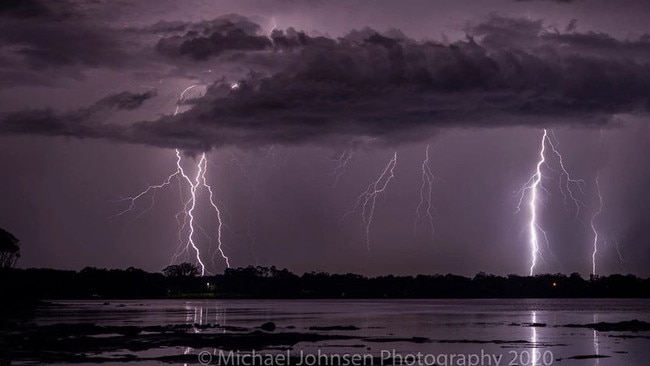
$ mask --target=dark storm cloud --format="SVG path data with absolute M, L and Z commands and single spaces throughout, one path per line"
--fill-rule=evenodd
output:
M 577 19 L 573 18 L 567 25 L 565 29 L 565 32 L 572 32 L 576 30 L 577 28 Z
M 554 28 L 545 28 L 541 20 L 532 20 L 521 18 L 516 19 L 503 17 L 493 16 L 489 20 L 479 24 L 471 26 L 467 29 L 468 33 L 476 37 L 480 37 L 480 43 L 485 49 L 493 51 L 497 50 L 524 51 L 537 57 L 562 56 L 567 57 L 574 56 L 578 57 L 615 58 L 643 63 L 650 60 L 650 35 L 646 34 L 637 39 L 631 40 L 620 40 L 604 33 L 591 31 L 584 33 L 575 32 L 577 20 L 573 19 L 567 26 L 567 31 L 563 33 Z
M 0 133 L 7 134 L 52 135 L 63 136 L 112 139 L 120 139 L 123 133 L 119 126 L 102 123 L 101 113 L 112 110 L 123 110 L 130 111 L 141 107 L 143 103 L 156 95 L 154 90 L 141 93 L 122 92 L 108 95 L 89 107 L 66 113 L 57 113 L 50 109 L 26 110 L 10 114 L 4 118 L 0 126 Z
M 134 110 L 141 107 L 144 102 L 156 95 L 154 89 L 143 93 L 133 93 L 128 91 L 112 94 L 98 101 L 92 108 L 96 110 L 104 108 L 112 108 L 124 110 Z
M 360 142 L 395 143 L 427 138 L 433 129 L 450 126 L 481 127 L 564 124 L 603 125 L 616 113 L 648 111 L 650 90 L 650 66 L 647 61 L 650 49 L 647 37 L 636 40 L 619 40 L 602 33 L 563 33 L 545 27 L 542 21 L 493 16 L 484 22 L 467 27 L 468 39 L 450 44 L 414 41 L 395 31 L 383 35 L 368 29 L 354 32 L 341 39 L 314 37 L 291 29 L 272 32 L 272 44 L 254 23 L 241 17 L 229 16 L 210 22 L 190 23 L 157 23 L 149 31 L 176 33 L 162 38 L 157 49 L 168 56 L 218 64 L 222 52 L 231 51 L 252 57 L 262 54 L 277 61 L 274 69 L 265 73 L 252 72 L 235 87 L 222 81 L 211 86 L 204 97 L 194 101 L 192 109 L 176 116 L 167 116 L 155 121 L 140 122 L 105 137 L 127 142 L 203 150 L 225 145 L 295 144 L 309 142 L 345 143 Z M 82 130 L 80 136 L 99 136 L 101 132 Z M 65 123 L 62 134 L 70 134 L 70 123 Z M 48 131 L 55 135 L 57 130 L 50 125 Z
M 496 17 L 467 28 L 470 39 L 447 45 L 431 42 L 418 42 L 400 37 L 390 38 L 371 31 L 355 32 L 348 37 L 336 40 L 320 37 L 311 37 L 299 32 L 288 34 L 276 32 L 277 39 L 287 38 L 287 43 L 296 47 L 285 68 L 269 77 L 245 80 L 237 90 L 231 90 L 224 84 L 212 86 L 205 97 L 197 102 L 192 110 L 180 115 L 137 124 L 129 131 L 133 140 L 162 146 L 204 149 L 227 144 L 246 145 L 281 143 L 371 141 L 396 142 L 426 137 L 426 128 L 453 126 L 484 127 L 523 124 L 604 124 L 614 113 L 647 111 L 650 88 L 649 65 L 645 62 L 650 46 L 645 38 L 634 41 L 620 41 L 602 33 L 562 34 L 545 28 L 542 21 Z
M 230 15 L 196 24 L 167 22 L 158 23 L 147 30 L 157 33 L 181 32 L 183 33 L 162 38 L 156 45 L 156 50 L 164 55 L 172 57 L 187 56 L 195 60 L 202 60 L 219 55 L 227 51 L 251 51 L 267 49 L 273 45 L 267 37 L 260 35 L 260 27 L 246 18 L 236 15 Z
M 38 0 L 5 0 L 0 3 L 0 16 L 20 18 L 46 18 L 54 20 L 65 18 L 72 15 L 74 12 L 74 6 L 69 2 L 62 0 L 54 2 L 46 2 Z
M 102 22 L 88 18 L 75 4 L 65 1 L 45 1 L 33 0 L 19 1 L 11 0 L 0 5 L 0 57 L 2 64 L 0 71 L 4 82 L 13 85 L 49 85 L 64 77 L 81 79 L 88 68 L 105 67 L 118 67 L 124 64 L 127 57 L 118 32 L 110 28 Z

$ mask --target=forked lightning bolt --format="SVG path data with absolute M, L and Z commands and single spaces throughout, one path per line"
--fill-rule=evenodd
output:
M 201 183 L 203 187 L 207 189 L 209 196 L 208 196 L 210 205 L 216 213 L 218 226 L 217 227 L 217 249 L 220 255 L 225 262 L 227 267 L 230 268 L 230 264 L 229 259 L 225 254 L 223 250 L 222 244 L 222 230 L 223 224 L 221 216 L 221 211 L 217 205 L 214 201 L 214 194 L 211 186 L 207 182 L 205 175 L 207 170 L 207 158 L 205 153 L 203 153 L 200 161 L 199 162 L 199 170 L 201 173 Z M 203 169 L 200 168 L 201 162 L 203 162 Z
M 197 227 L 202 230 L 205 235 L 209 237 L 201 227 L 195 223 L 195 219 L 194 212 L 196 205 L 198 194 L 197 190 L 201 187 L 205 188 L 208 192 L 209 203 L 215 212 L 217 217 L 217 250 L 225 262 L 227 267 L 230 267 L 229 259 L 223 251 L 222 242 L 222 231 L 223 223 L 221 217 L 221 212 L 214 200 L 214 195 L 211 187 L 207 182 L 205 175 L 207 171 L 207 157 L 205 153 L 202 154 L 197 165 L 197 174 L 193 182 L 185 173 L 180 164 L 180 153 L 177 151 L 178 160 L 177 161 L 178 170 L 183 178 L 188 184 L 190 188 L 190 198 L 184 204 L 183 209 L 179 214 L 184 214 L 184 219 L 179 232 L 180 237 L 186 226 L 189 226 L 189 233 L 186 240 L 180 240 L 179 246 L 172 258 L 172 264 L 184 253 L 187 253 L 191 247 L 196 254 L 196 262 L 200 264 L 202 276 L 205 274 L 205 266 L 201 259 L 200 251 L 194 239 L 194 234 Z
M 187 241 L 187 245 L 191 246 L 196 253 L 196 259 L 199 264 L 201 268 L 201 275 L 205 275 L 205 266 L 200 257 L 200 251 L 196 245 L 194 241 L 194 210 L 196 206 L 196 198 L 197 196 L 196 191 L 199 184 L 199 180 L 202 174 L 202 167 L 201 160 L 198 165 L 197 176 L 196 174 L 195 184 L 192 184 L 188 177 L 183 173 L 184 178 L 190 183 L 190 192 L 191 196 L 190 201 L 190 207 L 186 214 L 189 218 L 189 233 Z M 202 160 L 204 156 L 203 154 Z
M 426 208 L 425 213 L 429 221 L 431 237 L 433 241 L 434 229 L 434 219 L 432 213 L 432 192 L 434 176 L 429 165 L 429 145 L 426 146 L 425 153 L 425 157 L 421 165 L 422 175 L 422 184 L 420 188 L 420 200 L 418 205 L 415 210 L 416 214 L 416 219 L 414 225 L 414 232 L 417 236 L 417 227 L 421 217 L 420 212 L 426 201 Z
M 217 249 L 229 269 L 230 265 L 229 258 L 224 254 L 222 243 L 222 230 L 223 224 L 220 210 L 214 199 L 214 194 L 212 188 L 207 182 L 206 176 L 207 166 L 207 154 L 202 152 L 201 157 L 196 165 L 197 172 L 194 181 L 186 174 L 182 165 L 182 159 L 180 151 L 176 148 L 176 171 L 170 175 L 160 184 L 150 186 L 137 195 L 123 199 L 130 201 L 129 207 L 115 216 L 120 216 L 135 209 L 137 200 L 151 192 L 153 198 L 156 191 L 166 186 L 170 185 L 172 179 L 177 178 L 179 183 L 183 208 L 176 216 L 178 221 L 179 215 L 183 215 L 182 225 L 179 220 L 179 245 L 175 253 L 172 257 L 171 262 L 173 263 L 183 254 L 189 254 L 190 248 L 195 254 L 195 259 L 198 266 L 200 267 L 201 275 L 205 275 L 206 271 L 205 265 L 202 259 L 201 251 L 195 240 L 194 234 L 197 228 L 201 230 L 208 237 L 207 233 L 195 221 L 195 211 L 197 203 L 198 191 L 199 187 L 205 188 L 208 192 L 209 204 L 215 212 L 217 217 Z M 195 84 L 188 87 L 182 91 L 175 109 L 174 115 L 178 114 L 186 93 L 199 84 Z M 190 196 L 187 200 L 183 200 L 182 187 L 185 182 L 189 188 Z M 188 232 L 186 239 L 183 239 L 183 233 L 187 226 Z
M 595 223 L 598 216 L 602 213 L 603 205 L 603 200 L 600 188 L 599 179 L 599 173 L 597 172 L 595 180 L 596 192 L 598 199 L 598 204 L 597 208 L 590 221 L 590 225 L 593 233 L 593 240 L 592 263 L 592 275 L 596 277 L 596 258 L 598 251 L 599 233 L 596 227 Z
M 363 193 L 359 195 L 352 209 L 343 216 L 341 220 L 345 219 L 346 216 L 355 212 L 361 205 L 361 215 L 365 230 L 366 244 L 368 250 L 370 250 L 370 229 L 374 216 L 376 202 L 378 195 L 385 191 L 392 178 L 394 177 L 394 170 L 397 164 L 397 153 L 396 151 L 388 163 L 377 180 L 373 181 Z
M 582 201 L 578 199 L 571 188 L 572 185 L 576 186 L 583 195 L 584 193 L 584 189 L 585 181 L 581 179 L 573 179 L 565 167 L 562 156 L 557 148 L 559 143 L 553 131 L 551 129 L 551 135 L 555 138 L 556 144 L 550 139 L 547 140 L 552 150 L 556 156 L 559 162 L 560 172 L 559 187 L 564 199 L 565 206 L 569 197 L 573 201 L 576 208 L 575 217 L 579 219 L 580 208 L 586 206 Z
M 548 131 L 544 128 L 540 146 L 539 156 L 534 173 L 519 191 L 520 195 L 519 201 L 517 207 L 517 212 L 519 212 L 527 193 L 530 218 L 528 225 L 530 254 L 530 265 L 529 274 L 533 276 L 537 262 L 541 258 L 540 239 L 543 238 L 550 252 L 550 247 L 548 237 L 546 232 L 539 223 L 539 207 L 540 189 L 548 193 L 543 184 L 543 180 L 542 167 L 546 166 L 548 169 L 558 172 L 550 168 L 546 155 L 546 145 L 550 146 L 551 151 L 555 155 L 559 166 L 559 189 L 564 198 L 565 206 L 570 198 L 576 207 L 575 218 L 581 221 L 579 217 L 580 208 L 586 206 L 577 196 L 572 187 L 577 187 L 582 195 L 584 192 L 585 180 L 573 178 L 566 168 L 562 156 L 557 147 L 559 143 L 552 130 L 550 133 L 556 142 L 551 139 Z

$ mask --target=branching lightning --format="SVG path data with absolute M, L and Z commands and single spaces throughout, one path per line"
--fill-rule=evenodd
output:
M 394 175 L 394 170 L 397 164 L 397 153 L 396 151 L 380 175 L 376 180 L 369 184 L 368 188 L 362 193 L 358 197 L 352 209 L 343 216 L 341 220 L 344 220 L 346 216 L 355 212 L 361 205 L 361 215 L 365 230 L 366 244 L 368 250 L 370 250 L 370 228 L 372 224 L 377 199 L 378 195 L 384 192 Z
M 209 202 L 216 214 L 218 223 L 217 230 L 217 249 L 221 256 L 224 260 L 228 268 L 230 268 L 230 263 L 229 259 L 225 254 L 223 250 L 222 235 L 222 231 L 223 223 L 221 217 L 221 211 L 217 205 L 214 201 L 214 194 L 211 186 L 207 182 L 205 175 L 207 170 L 207 158 L 205 153 L 203 153 L 200 161 L 199 162 L 199 170 L 201 173 L 201 183 L 204 188 L 206 188 L 209 194 Z M 202 162 L 203 164 L 203 169 L 200 168 Z
M 165 187 L 171 184 L 171 179 L 175 177 L 179 173 L 176 172 L 166 178 L 161 184 L 148 186 L 146 189 L 135 196 L 123 198 L 117 201 L 120 202 L 129 201 L 130 203 L 128 207 L 122 211 L 110 217 L 114 218 L 125 214 L 132 211 L 136 208 L 136 202 L 142 197 L 150 193 L 152 194 L 152 205 L 147 209 L 144 212 L 148 211 L 155 203 L 155 192 L 160 189 Z
M 579 216 L 581 207 L 586 207 L 583 201 L 579 199 L 577 194 L 574 190 L 576 187 L 580 192 L 580 194 L 584 194 L 585 181 L 581 179 L 574 179 L 567 169 L 564 163 L 563 157 L 558 148 L 559 143 L 553 132 L 544 129 L 541 141 L 539 153 L 539 158 L 535 167 L 535 171 L 519 191 L 519 199 L 516 212 L 520 211 L 524 201 L 528 196 L 528 206 L 530 217 L 528 224 L 530 255 L 530 264 L 529 273 L 531 276 L 535 273 L 535 269 L 538 259 L 542 259 L 540 247 L 540 239 L 544 240 L 549 251 L 552 254 L 547 234 L 539 222 L 540 198 L 541 191 L 548 192 L 543 183 L 544 176 L 541 169 L 544 167 L 559 174 L 559 191 L 563 195 L 565 207 L 569 199 L 575 204 L 575 218 L 582 222 Z M 550 167 L 547 158 L 547 143 L 552 153 L 555 157 L 560 170 L 555 170 Z
M 596 258 L 598 251 L 599 233 L 596 227 L 595 222 L 598 216 L 602 213 L 603 205 L 603 200 L 600 188 L 599 179 L 599 172 L 597 172 L 595 180 L 596 193 L 598 197 L 599 204 L 590 221 L 590 225 L 593 233 L 593 240 L 592 263 L 592 275 L 596 277 Z
M 433 241 L 434 229 L 434 219 L 432 213 L 432 196 L 434 176 L 429 165 L 429 145 L 426 146 L 425 153 L 425 158 L 422 163 L 421 167 L 422 173 L 422 184 L 420 188 L 420 200 L 418 205 L 415 210 L 416 214 L 416 219 L 414 225 L 414 234 L 417 234 L 417 227 L 421 217 L 420 212 L 426 201 L 426 208 L 425 213 L 429 221 L 431 237 Z
M 551 134 L 557 143 L 553 143 L 551 139 L 547 140 L 553 152 L 558 159 L 560 169 L 561 169 L 559 181 L 559 189 L 564 199 L 564 204 L 567 205 L 567 201 L 569 197 L 573 201 L 576 208 L 575 216 L 579 221 L 580 208 L 586 206 L 582 201 L 578 199 L 571 188 L 572 185 L 576 186 L 583 195 L 584 193 L 585 180 L 579 179 L 573 179 L 565 167 L 562 156 L 556 147 L 559 143 L 553 131 L 551 129 Z
M 330 175 L 336 176 L 332 187 L 335 188 L 341 178 L 346 172 L 348 163 L 353 156 L 352 152 L 348 150 L 344 150 L 335 160 L 337 164 L 335 168 Z
M 199 266 L 201 275 L 205 275 L 207 271 L 203 261 L 201 252 L 194 235 L 197 229 L 203 232 L 205 236 L 212 240 L 205 230 L 195 221 L 195 213 L 199 188 L 204 188 L 208 193 L 208 202 L 216 214 L 217 220 L 217 250 L 229 269 L 230 261 L 223 251 L 222 230 L 223 225 L 221 211 L 215 201 L 212 187 L 208 183 L 206 177 L 208 159 L 206 153 L 202 153 L 200 158 L 196 165 L 196 177 L 192 180 L 182 167 L 182 157 L 180 151 L 176 148 L 176 171 L 168 176 L 162 183 L 150 186 L 135 196 L 125 198 L 120 201 L 130 201 L 129 207 L 114 216 L 120 216 L 135 209 L 137 201 L 148 194 L 152 193 L 152 205 L 154 202 L 156 191 L 170 185 L 174 177 L 178 180 L 182 209 L 176 215 L 176 219 L 179 225 L 179 244 L 171 259 L 172 264 L 178 260 L 183 254 L 195 253 L 195 263 Z M 175 109 L 174 115 L 179 113 L 187 92 L 200 84 L 193 84 L 182 91 Z M 189 190 L 190 196 L 186 201 L 183 196 L 183 187 L 186 183 Z M 187 227 L 187 236 L 183 235 Z M 181 215 L 183 219 L 179 220 Z
M 189 232 L 187 241 L 187 245 L 189 245 L 193 248 L 196 253 L 196 259 L 199 264 L 201 268 L 201 275 L 205 275 L 205 266 L 200 257 L 200 251 L 196 245 L 194 241 L 194 210 L 196 206 L 196 191 L 199 184 L 199 179 L 202 174 L 202 165 L 200 161 L 198 165 L 197 175 L 195 180 L 196 184 L 192 184 L 188 177 L 183 173 L 184 178 L 186 178 L 190 184 L 191 188 L 190 189 L 191 198 L 190 199 L 190 207 L 186 214 L 189 218 Z

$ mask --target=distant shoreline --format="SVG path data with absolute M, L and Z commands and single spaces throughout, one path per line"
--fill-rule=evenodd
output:
M 209 276 L 151 273 L 133 267 L 125 270 L 88 268 L 78 271 L 46 269 L 16 269 L 0 271 L 0 284 L 4 302 L 25 299 L 77 300 L 104 299 L 321 299 L 480 299 L 541 298 L 650 298 L 650 280 L 630 275 L 613 275 L 584 279 L 578 274 L 542 274 L 531 277 L 514 275 L 498 276 L 480 273 L 471 278 L 457 275 L 378 276 L 370 278 L 355 274 L 306 273 L 299 276 L 284 269 L 252 267 L 228 269 L 222 274 Z

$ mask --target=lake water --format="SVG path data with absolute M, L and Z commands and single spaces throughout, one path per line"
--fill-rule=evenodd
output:
M 287 351 L 296 357 L 301 354 L 322 355 L 344 354 L 364 356 L 373 355 L 375 359 L 400 360 L 407 364 L 470 365 L 479 360 L 475 365 L 596 365 L 601 366 L 650 365 L 650 332 L 601 332 L 586 328 L 568 328 L 563 325 L 636 320 L 650 322 L 650 300 L 594 300 L 519 299 L 515 300 L 204 300 L 55 301 L 63 307 L 39 309 L 34 322 L 39 325 L 62 323 L 94 323 L 98 325 L 139 326 L 177 324 L 218 324 L 222 326 L 253 329 L 270 320 L 278 326 L 274 333 L 293 332 L 349 335 L 352 339 L 300 342 Z M 134 352 L 118 350 L 103 355 L 122 354 L 151 355 L 198 354 L 204 350 L 213 355 L 212 364 L 217 364 L 218 344 L 211 348 L 199 349 L 175 347 Z M 221 328 L 194 327 L 189 332 L 237 332 Z M 350 329 L 310 330 L 309 327 L 335 327 L 354 326 Z M 269 353 L 287 353 L 284 348 L 263 351 Z M 160 363 L 147 361 L 136 363 L 140 365 Z M 608 356 L 599 359 L 592 356 Z

